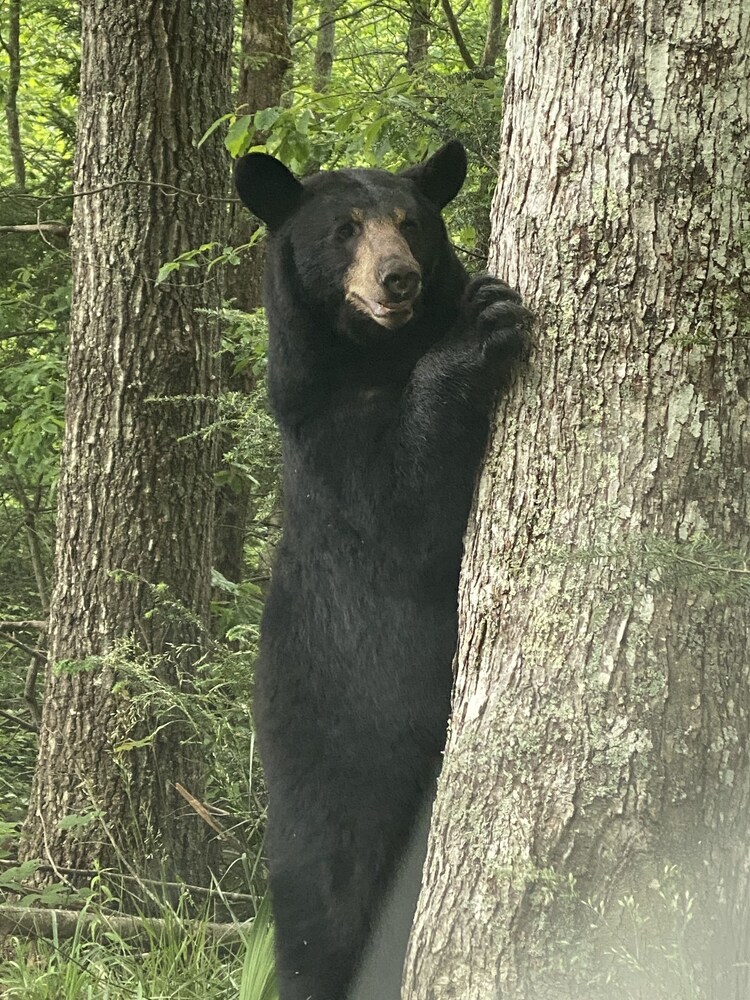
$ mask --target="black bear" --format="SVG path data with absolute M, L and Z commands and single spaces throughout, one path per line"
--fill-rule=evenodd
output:
M 270 229 L 264 299 L 269 323 L 268 393 L 283 441 L 284 528 L 264 612 L 255 693 L 255 721 L 269 795 L 268 850 L 281 1000 L 345 1000 L 417 816 L 432 794 L 446 736 L 457 633 L 457 590 L 463 538 L 495 394 L 506 386 L 527 343 L 528 316 L 514 290 L 492 277 L 469 278 L 448 241 L 440 210 L 457 195 L 466 175 L 466 157 L 462 144 L 452 141 L 427 160 L 398 174 L 372 169 L 324 171 L 299 181 L 277 159 L 253 153 L 237 161 L 234 180 L 241 199 Z

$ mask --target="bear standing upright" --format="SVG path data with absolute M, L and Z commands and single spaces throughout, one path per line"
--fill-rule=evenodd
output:
M 423 163 L 397 174 L 367 168 L 322 172 L 300 181 L 271 156 L 253 153 L 238 160 L 234 175 L 239 196 L 270 229 L 265 289 L 269 334 L 268 382 L 271 405 L 282 436 L 285 518 L 264 614 L 255 693 L 255 720 L 269 794 L 268 850 L 281 1000 L 345 1000 L 417 816 L 432 792 L 446 736 L 457 633 L 457 594 L 462 542 L 494 397 L 506 386 L 527 344 L 528 315 L 515 292 L 494 277 L 469 278 L 448 241 L 440 211 L 461 190 L 467 163 L 462 144 L 452 141 Z

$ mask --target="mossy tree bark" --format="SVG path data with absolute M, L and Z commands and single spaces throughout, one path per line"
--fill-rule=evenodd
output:
M 72 235 L 73 287 L 65 430 L 59 491 L 55 577 L 49 624 L 49 661 L 37 766 L 21 853 L 67 870 L 127 864 L 141 871 L 202 883 L 207 876 L 209 830 L 175 790 L 178 782 L 200 798 L 204 763 L 200 737 L 170 707 L 168 693 L 143 715 L 131 699 L 135 682 L 124 680 L 116 665 L 118 642 L 130 642 L 136 654 L 148 654 L 151 669 L 166 692 L 188 687 L 202 649 L 209 604 L 213 525 L 215 447 L 204 433 L 215 419 L 220 292 L 215 275 L 183 269 L 161 286 L 154 283 L 161 264 L 223 233 L 228 166 L 219 134 L 197 147 L 203 132 L 227 105 L 232 6 L 222 0 L 134 4 L 121 0 L 92 0 L 82 6 L 82 68 Z M 83 829 L 60 822 L 74 814 L 91 820 Z
M 749 305 L 747 279 L 750 262 L 750 7 L 713 0 L 517 1 L 512 8 L 499 187 L 493 207 L 492 269 L 519 287 L 538 316 L 538 349 L 524 383 L 501 405 L 467 540 L 460 606 L 461 636 L 453 718 L 405 981 L 408 1000 L 576 997 L 746 998 L 750 989 L 750 569 Z

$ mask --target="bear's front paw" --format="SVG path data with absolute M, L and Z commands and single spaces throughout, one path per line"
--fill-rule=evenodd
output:
M 530 347 L 530 330 L 533 314 L 523 306 L 520 294 L 500 280 L 489 276 L 473 278 L 466 289 L 462 304 L 462 335 L 470 340 L 479 341 L 485 349 L 519 357 L 526 356 Z

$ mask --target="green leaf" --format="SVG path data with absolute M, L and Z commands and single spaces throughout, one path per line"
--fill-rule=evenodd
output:
M 58 821 L 57 826 L 60 831 L 85 828 L 90 825 L 101 817 L 101 813 L 97 811 L 84 814 L 69 814 Z
M 157 285 L 162 284 L 172 272 L 178 269 L 179 265 L 176 261 L 170 261 L 161 266 L 157 275 L 155 283 Z
M 230 112 L 216 119 L 209 127 L 197 143 L 197 148 L 200 148 L 204 143 L 213 133 L 218 127 L 226 121 L 230 120 L 235 116 Z
M 254 117 L 254 125 L 256 130 L 262 132 L 269 131 L 276 123 L 282 114 L 282 109 L 277 107 L 272 107 L 259 110 Z
M 41 864 L 40 859 L 33 859 L 24 862 L 16 866 L 0 871 L 0 887 L 4 887 L 15 888 L 32 876 L 37 871 Z
M 243 154 L 246 150 L 250 143 L 251 138 L 250 129 L 252 121 L 252 116 L 248 115 L 243 115 L 236 119 L 230 127 L 225 138 L 225 146 L 229 152 L 233 157 L 237 157 Z

